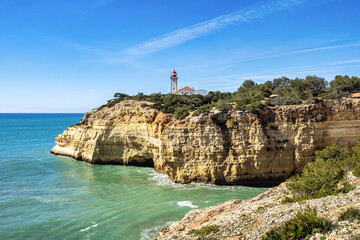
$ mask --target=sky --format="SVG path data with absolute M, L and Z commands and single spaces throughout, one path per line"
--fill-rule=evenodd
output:
M 74 112 L 83 113 L 103 104 L 117 92 L 133 95 L 139 92 L 149 94 L 157 92 L 170 93 L 170 74 L 174 68 L 178 73 L 178 87 L 188 86 L 200 89 L 235 92 L 244 80 L 251 79 L 259 83 L 282 76 L 293 77 L 320 76 L 330 81 L 337 75 L 360 76 L 360 1 L 356 0 L 186 0 L 179 1 L 158 0 L 50 0 L 0 0 L 0 113 Z

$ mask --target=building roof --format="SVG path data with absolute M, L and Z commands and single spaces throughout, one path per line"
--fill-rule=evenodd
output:
M 353 98 L 360 98 L 360 93 L 352 93 L 351 96 Z
M 195 89 L 193 88 L 191 88 L 187 86 L 183 88 L 178 89 L 180 90 L 178 91 L 185 91 L 183 90 L 187 91 L 185 90 L 191 91 Z

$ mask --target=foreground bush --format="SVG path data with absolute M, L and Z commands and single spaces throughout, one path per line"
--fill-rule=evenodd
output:
M 335 144 L 324 149 L 324 150 L 315 152 L 316 157 L 315 161 L 305 166 L 301 174 L 295 175 L 286 181 L 288 190 L 289 189 L 293 196 L 283 199 L 283 203 L 296 201 L 313 198 L 318 198 L 339 193 L 340 192 L 348 192 L 353 188 L 345 178 L 346 172 L 352 171 L 355 176 L 360 177 L 360 137 L 358 137 L 356 146 L 352 148 L 354 153 L 351 155 L 347 148 L 336 145 Z
M 360 210 L 356 208 L 352 207 L 348 209 L 345 212 L 340 215 L 339 219 L 340 221 L 349 220 L 349 221 L 360 220 Z
M 277 240 L 290 239 L 295 240 L 304 239 L 307 237 L 316 233 L 324 233 L 328 232 L 333 229 L 333 225 L 329 219 L 324 218 L 317 216 L 317 213 L 315 209 L 306 208 L 305 210 L 298 213 L 294 218 L 280 226 L 269 231 L 262 239 L 265 240 Z
M 353 171 L 352 171 L 355 176 L 360 177 L 360 164 L 356 166 Z
M 294 200 L 300 200 L 314 198 L 318 198 L 339 193 L 340 192 L 345 192 L 349 191 L 350 185 L 344 179 L 350 156 L 349 151 L 345 148 L 336 145 L 332 145 L 321 151 L 316 151 L 316 161 L 305 166 L 302 173 L 294 176 L 287 180 L 287 187 L 292 193 L 294 197 L 285 199 L 285 202 L 290 202 Z M 339 184 L 341 181 L 342 183 L 340 188 Z

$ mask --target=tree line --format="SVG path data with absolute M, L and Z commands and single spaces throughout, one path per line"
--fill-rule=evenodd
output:
M 151 107 L 162 111 L 165 113 L 174 114 L 177 119 L 182 119 L 189 115 L 191 111 L 193 115 L 208 114 L 213 107 L 222 112 L 226 112 L 232 109 L 243 111 L 257 112 L 268 106 L 287 105 L 293 105 L 300 104 L 307 101 L 320 101 L 323 99 L 336 99 L 344 97 L 348 97 L 351 93 L 360 92 L 360 78 L 355 76 L 350 77 L 346 75 L 337 75 L 332 81 L 328 82 L 322 77 L 314 76 L 308 76 L 304 78 L 295 78 L 293 79 L 285 77 L 278 78 L 262 83 L 257 83 L 252 80 L 245 80 L 239 88 L 234 93 L 215 91 L 211 91 L 206 95 L 180 95 L 155 93 L 148 95 L 142 93 L 132 96 L 122 93 L 114 93 L 114 99 L 101 107 L 110 107 L 123 100 L 129 99 L 141 101 L 148 101 L 154 103 Z

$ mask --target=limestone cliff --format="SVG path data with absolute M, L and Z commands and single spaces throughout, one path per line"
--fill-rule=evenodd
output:
M 218 112 L 213 112 L 206 116 L 189 117 L 180 121 L 171 116 L 151 108 L 147 103 L 128 100 L 119 103 L 111 107 L 106 107 L 95 109 L 85 115 L 79 124 L 71 126 L 56 138 L 56 146 L 50 151 L 55 154 L 65 155 L 94 164 L 114 164 L 154 166 L 155 170 L 167 174 L 173 181 L 185 183 L 196 182 L 223 184 L 268 185 L 276 184 L 294 173 L 314 158 L 314 151 L 335 143 L 345 146 L 351 146 L 355 144 L 356 137 L 360 135 L 360 101 L 356 99 L 350 99 L 331 100 L 314 104 L 306 104 L 294 106 L 284 106 L 270 107 L 261 111 L 257 114 L 246 112 L 233 111 L 226 114 Z

